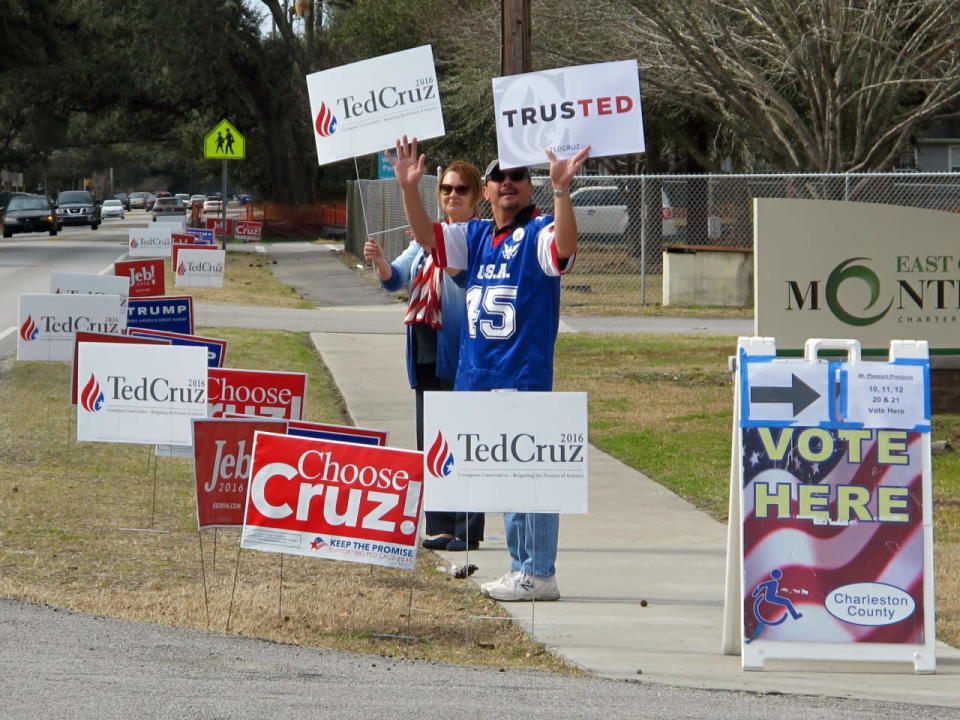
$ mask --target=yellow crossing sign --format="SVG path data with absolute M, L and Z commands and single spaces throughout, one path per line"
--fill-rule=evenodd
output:
M 236 160 L 245 158 L 245 139 L 229 121 L 223 120 L 204 138 L 204 158 L 209 159 L 231 159 Z

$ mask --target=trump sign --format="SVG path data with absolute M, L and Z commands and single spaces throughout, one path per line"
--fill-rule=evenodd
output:
M 263 432 L 256 432 L 241 547 L 245 548 L 409 569 L 415 566 L 422 483 L 422 452 L 308 439 Z

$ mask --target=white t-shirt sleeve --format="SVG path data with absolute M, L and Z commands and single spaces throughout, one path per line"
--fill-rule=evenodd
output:
M 576 258 L 575 254 L 561 261 L 558 257 L 555 236 L 555 225 L 552 220 L 539 231 L 537 238 L 537 253 L 539 265 L 545 274 L 549 276 L 557 276 L 565 274 L 572 270 Z
M 434 229 L 437 246 L 434 254 L 436 263 L 442 268 L 467 269 L 468 265 L 467 238 L 467 223 L 434 223 Z

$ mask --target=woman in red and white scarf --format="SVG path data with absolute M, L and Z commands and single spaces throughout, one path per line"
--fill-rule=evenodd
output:
M 385 260 L 382 249 L 375 240 L 369 238 L 364 247 L 364 258 L 373 263 L 383 288 L 392 293 L 409 285 L 409 300 L 405 321 L 407 334 L 406 359 L 410 383 L 416 394 L 417 448 L 423 451 L 423 391 L 452 390 L 459 357 L 460 330 L 466 313 L 464 288 L 433 263 L 432 259 L 415 240 L 391 264 Z M 477 206 L 482 196 L 482 182 L 479 170 L 468 162 L 454 161 L 441 173 L 437 196 L 446 223 L 465 222 L 477 216 Z M 484 513 L 426 512 L 426 531 L 422 546 L 429 549 L 465 550 L 477 548 L 483 537 Z

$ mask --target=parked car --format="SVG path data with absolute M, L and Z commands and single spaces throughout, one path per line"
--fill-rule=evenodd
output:
M 60 192 L 57 197 L 56 204 L 56 212 L 58 219 L 62 225 L 73 224 L 89 224 L 92 230 L 96 230 L 101 221 L 100 207 L 90 192 L 85 190 L 73 190 Z
M 577 189 L 571 193 L 571 201 L 577 222 L 578 233 L 581 240 L 622 240 L 629 224 L 629 213 L 626 201 L 620 188 L 616 186 L 591 186 Z M 662 219 L 661 224 L 661 233 L 664 238 L 676 236 L 677 229 L 671 202 L 665 191 L 661 188 Z
M 113 194 L 113 199 L 116 199 L 120 201 L 124 210 L 130 210 L 130 196 L 124 192 L 122 192 Z
M 184 210 L 179 201 L 174 196 L 157 197 L 151 209 L 152 221 L 156 221 L 159 216 L 183 216 Z
M 189 205 L 189 201 L 190 197 L 189 194 L 183 193 L 178 193 L 173 196 L 178 200 L 178 201 L 183 209 L 186 209 Z
M 61 227 L 56 214 L 48 198 L 41 195 L 34 195 L 18 194 L 8 200 L 7 206 L 3 211 L 3 237 L 8 238 L 18 232 L 36 232 L 47 231 L 50 236 L 55 236 Z
M 209 195 L 204 199 L 203 206 L 203 212 L 210 214 L 219 214 L 222 210 L 222 198 L 218 195 Z
M 105 219 L 113 217 L 114 218 L 125 219 L 125 212 L 121 199 L 109 199 L 104 201 L 101 207 L 101 218 Z
M 152 198 L 152 193 L 145 191 L 139 191 L 131 194 L 130 197 L 130 209 L 146 209 L 146 203 L 148 199 Z

